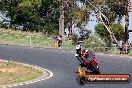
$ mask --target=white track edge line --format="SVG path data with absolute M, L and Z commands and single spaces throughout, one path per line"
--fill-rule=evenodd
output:
M 33 81 L 31 80 L 32 81 L 28 80 L 31 82 L 27 82 L 15 84 L 13 85 L 14 84 L 10 85 L 12 84 L 7 85 L 3 85 L 3 87 L 10 87 L 11 88 L 11 87 L 23 85 L 30 84 L 41 81 L 48 79 L 52 77 L 53 77 L 53 73 L 49 70 L 38 66 L 28 64 L 17 62 L 16 63 L 25 65 L 32 66 L 36 68 L 38 68 L 42 70 L 44 70 L 49 73 L 49 76 L 44 78 Z M 7 62 L 9 61 L 0 59 L 0 61 L 4 61 Z M 12 62 L 14 62 L 13 60 Z

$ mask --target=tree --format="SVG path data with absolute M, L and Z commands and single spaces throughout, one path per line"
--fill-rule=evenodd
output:
M 69 40 L 71 37 L 72 35 L 73 37 L 73 35 L 72 29 L 73 23 L 72 15 L 71 14 L 73 10 L 75 7 L 75 0 L 67 0 L 67 2 L 65 8 L 65 29 L 67 26 L 69 34 L 68 35 Z
M 4 13 L 6 12 L 8 17 L 10 17 L 11 20 L 10 23 L 12 27 L 12 20 L 18 5 L 22 0 L 1 0 L 0 3 L 1 8 L 0 9 L 1 12 Z
M 39 25 L 41 22 L 41 20 L 39 19 L 41 19 L 38 13 L 38 9 L 39 9 L 42 3 L 41 4 L 41 0 L 23 0 L 23 1 L 19 3 L 15 12 L 13 15 L 13 18 L 11 19 L 13 24 L 16 25 L 23 25 L 24 27 L 24 29 L 22 30 L 27 31 L 37 31 L 38 32 L 40 28 Z
M 110 38 L 109 33 L 106 29 L 106 27 L 102 24 L 97 24 L 95 27 L 95 32 L 99 35 L 100 35 L 101 38 L 104 39 L 104 40 L 107 45 L 107 46 L 111 46 L 111 42 L 112 42 Z M 111 26 L 116 38 L 117 38 L 118 41 L 122 41 L 124 36 L 123 37 L 124 32 L 124 28 L 122 27 L 123 26 L 118 23 L 112 23 Z
M 42 0 L 42 5 L 38 11 L 39 13 L 40 18 L 41 16 L 42 21 L 41 25 L 43 26 L 43 31 L 46 32 L 51 33 L 58 34 L 59 28 L 59 23 L 60 9 L 59 11 L 60 7 L 60 1 L 58 0 Z
M 124 49 L 121 49 L 127 51 L 124 53 L 129 53 L 127 52 L 128 48 L 128 35 L 129 37 L 128 31 L 129 33 L 128 28 L 128 20 L 129 22 L 128 16 L 129 6 L 130 0 L 80 0 L 85 2 L 84 3 L 88 6 L 87 7 L 92 9 L 90 10 L 94 10 L 96 14 L 97 18 L 99 21 L 100 22 L 104 25 L 109 33 L 111 39 L 113 43 L 117 44 L 119 48 L 120 45 L 119 42 L 115 36 L 110 24 L 115 21 L 115 19 L 119 18 L 118 19 L 119 23 L 120 22 L 123 16 L 124 17 L 125 15 L 125 21 L 126 23 L 124 31 L 125 31 L 124 36 L 123 45 L 122 45 Z
M 72 20 L 71 13 L 74 6 L 74 1 L 76 0 L 60 0 L 60 11 L 59 24 L 59 35 L 65 36 L 64 35 L 64 28 L 67 27 L 68 27 L 69 32 L 71 35 L 72 31 Z M 67 25 L 67 26 L 66 27 L 66 25 Z
M 51 33 L 58 34 L 59 24 L 59 7 L 60 5 L 59 0 L 8 0 L 8 3 L 6 0 L 2 0 L 2 4 L 0 1 L 0 4 L 2 8 L 0 8 L 2 12 L 6 11 L 8 14 L 8 15 L 11 19 L 11 23 L 12 27 L 15 27 L 17 25 L 23 25 L 24 27 L 24 31 L 34 31 L 38 32 L 38 31 Z M 10 6 L 10 1 L 12 1 L 12 3 Z
M 67 13 L 68 15 L 67 14 L 68 18 L 67 16 L 68 21 L 67 22 L 68 24 L 69 36 L 72 36 L 73 35 L 72 30 L 72 25 L 75 24 L 73 25 L 77 27 L 81 30 L 78 30 L 81 32 L 85 30 L 85 27 L 90 16 L 89 13 L 90 15 L 90 10 L 84 7 L 86 6 L 84 4 L 81 8 L 80 6 L 79 8 L 78 0 L 74 1 L 76 0 L 70 0 L 73 1 L 72 4 L 73 5 L 68 8 L 71 8 L 67 10 L 69 10 L 69 13 Z M 82 2 L 79 2 L 80 3 L 82 4 Z
M 89 49 L 97 51 L 101 51 L 99 50 L 103 51 L 107 49 L 103 48 L 106 47 L 106 46 L 103 40 L 96 36 L 92 36 L 94 37 L 91 37 L 87 39 L 83 40 L 84 46 Z
M 104 40 L 107 46 L 111 46 L 111 40 L 109 34 L 109 32 L 108 32 L 103 24 L 97 24 L 95 27 L 95 33 L 97 33 L 102 39 L 103 40 Z

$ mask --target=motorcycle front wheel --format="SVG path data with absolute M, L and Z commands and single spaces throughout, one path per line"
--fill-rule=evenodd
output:
M 97 64 L 94 64 L 93 63 L 92 68 L 94 72 L 94 73 L 99 74 L 100 74 L 99 67 Z

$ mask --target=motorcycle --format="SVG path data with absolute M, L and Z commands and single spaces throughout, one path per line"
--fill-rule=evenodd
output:
M 77 56 L 76 55 L 77 58 L 80 62 L 81 63 L 79 67 L 78 66 L 78 71 L 75 73 L 77 73 L 76 76 L 76 80 L 79 85 L 82 85 L 86 83 L 87 82 L 87 78 L 84 76 L 91 74 L 100 74 L 99 68 L 98 64 L 95 59 L 90 60 L 89 62 L 85 64 L 86 63 L 82 63 L 82 60 Z M 92 73 L 89 72 L 84 70 L 82 67 L 86 67 L 88 69 L 92 71 Z
M 83 61 L 82 60 L 81 58 L 79 58 L 79 56 L 75 55 L 80 62 L 81 64 L 80 65 L 81 67 L 85 67 L 94 73 L 94 74 L 100 74 L 99 67 L 97 61 L 95 60 L 95 57 L 93 58 L 90 61 L 87 61 L 87 60 L 83 59 Z M 82 63 L 83 62 L 83 63 Z
M 82 46 L 79 44 L 77 45 L 76 46 L 76 51 L 75 55 L 80 63 L 80 67 L 79 65 L 78 69 L 76 73 L 77 73 L 76 76 L 76 80 L 78 84 L 82 84 L 81 85 L 86 83 L 87 81 L 87 80 L 86 76 L 90 74 L 100 74 L 100 72 L 98 64 L 96 60 L 95 61 L 95 56 L 93 52 L 89 52 L 88 50 L 88 52 L 84 50 L 81 50 Z M 87 68 L 87 70 L 84 70 L 83 67 Z M 88 72 L 88 69 L 91 71 L 93 72 Z

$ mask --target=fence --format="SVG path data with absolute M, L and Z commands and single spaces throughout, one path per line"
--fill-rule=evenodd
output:
M 93 51 L 98 52 L 108 53 L 112 53 L 119 54 L 120 52 L 120 50 L 116 47 L 88 47 L 88 49 Z
M 4 33 L 0 32 L 0 44 L 6 44 L 15 45 L 26 46 L 37 47 L 52 48 L 53 48 L 53 45 L 55 40 L 52 38 L 51 38 L 44 36 L 32 36 L 22 35 L 18 34 L 20 35 L 9 33 Z M 67 48 L 65 49 L 74 48 L 74 45 L 72 45 L 72 41 L 63 41 L 62 49 L 63 48 Z
M 88 49 L 94 51 L 94 52 L 107 53 L 116 54 L 120 54 L 120 49 L 118 47 L 114 46 L 110 47 L 87 47 Z M 130 47 L 129 54 L 130 55 L 132 55 L 132 47 Z
M 5 44 L 16 45 L 25 46 L 38 47 L 53 48 L 54 40 L 54 39 L 42 36 L 34 36 L 20 35 L 9 33 L 5 33 L 5 34 L 0 32 L 0 44 Z M 87 48 L 95 52 L 107 53 L 120 54 L 120 50 L 115 46 L 117 45 L 115 45 L 111 47 L 96 47 L 93 45 L 91 46 L 86 46 Z M 75 47 L 76 46 L 72 45 L 72 41 L 64 41 L 62 47 L 68 49 L 75 49 Z M 131 46 L 129 54 L 132 55 L 132 48 Z
M 6 34 L 0 33 L 0 44 L 5 44 L 16 45 L 25 46 L 29 46 L 44 47 L 53 47 L 53 43 L 55 41 L 51 38 L 36 36 L 31 36 L 21 35 L 9 34 L 11 33 L 7 34 L 9 33 Z

